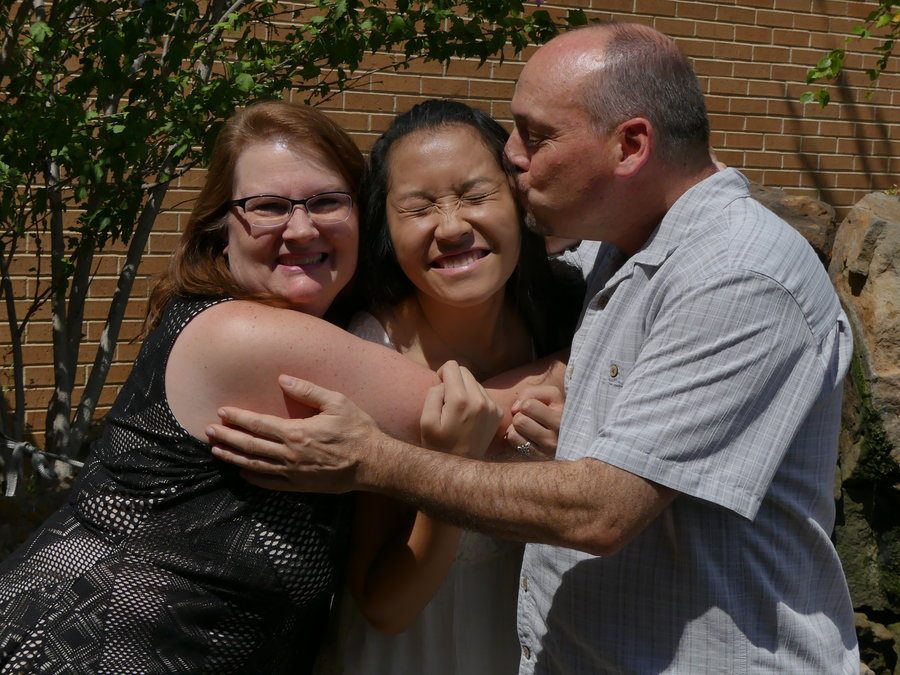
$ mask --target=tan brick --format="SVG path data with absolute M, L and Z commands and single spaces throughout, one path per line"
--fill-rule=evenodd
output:
M 787 187 L 791 187 L 799 185 L 799 177 L 797 173 L 792 171 L 774 170 L 766 170 L 763 175 L 762 184 L 772 186 Z
M 729 78 L 732 76 L 733 64 L 727 61 L 713 60 L 703 60 L 694 60 L 694 67 L 698 76 L 705 76 L 723 78 Z
M 777 46 L 768 46 L 758 45 L 753 47 L 752 54 L 753 59 L 765 62 L 776 63 L 781 63 L 790 62 L 790 49 Z
M 824 154 L 819 156 L 818 169 L 821 171 L 851 171 L 855 169 L 854 164 L 854 157 L 847 155 L 830 155 Z
M 713 21 L 717 19 L 717 8 L 715 4 L 707 4 L 689 0 L 687 1 L 680 1 L 676 3 L 676 16 L 683 18 L 687 18 Z
M 737 132 L 731 132 L 726 134 L 726 146 L 730 148 L 747 149 L 761 149 L 763 146 L 763 135 Z
M 800 150 L 805 153 L 835 153 L 837 149 L 837 140 L 832 137 L 823 137 L 805 136 L 801 138 Z
M 736 25 L 728 23 L 717 22 L 715 23 L 709 23 L 698 25 L 698 36 L 707 39 L 732 43 L 735 39 Z M 716 50 L 716 54 L 719 55 L 720 51 Z
M 798 152 L 801 141 L 800 137 L 788 135 L 775 135 L 767 134 L 764 139 L 764 150 L 775 151 Z
M 870 141 L 856 140 L 859 146 L 865 145 L 868 149 L 868 152 L 874 155 L 882 155 L 896 157 L 900 154 L 900 141 L 896 141 L 889 139 L 877 139 Z
M 740 166 L 739 168 L 750 181 L 756 183 L 762 183 L 763 174 L 762 170 L 750 167 Z
M 808 31 L 788 29 L 780 29 L 776 28 L 773 32 L 773 44 L 792 46 L 795 47 L 809 47 L 811 40 L 810 34 Z M 793 57 L 796 58 L 796 52 Z
M 774 9 L 780 11 L 787 11 L 792 13 L 805 13 L 810 11 L 812 7 L 812 0 L 774 0 Z
M 745 168 L 779 168 L 781 163 L 780 156 L 765 152 L 745 152 L 743 160 Z
M 491 65 L 491 78 L 497 80 L 506 80 L 517 81 L 525 64 L 507 61 L 502 64 L 496 63 Z
M 717 6 L 717 13 L 716 17 L 718 21 L 727 23 L 738 24 L 752 24 L 755 22 L 756 10 L 750 8 L 738 6 L 733 6 L 725 4 L 721 4 Z
M 735 60 L 743 60 L 748 61 L 753 58 L 753 47 L 745 44 L 739 44 L 722 42 L 716 45 L 715 52 L 715 57 L 720 59 Z
M 691 40 L 689 41 L 684 41 L 678 45 L 685 55 L 693 60 L 706 57 L 713 57 L 715 45 L 712 41 L 702 40 Z
M 187 219 L 186 215 L 182 213 L 169 211 L 165 211 L 158 214 L 153 224 L 152 230 L 155 232 L 179 232 L 181 227 L 182 218 L 186 224 Z
M 358 111 L 362 110 L 374 112 L 392 112 L 396 110 L 395 105 L 395 97 L 391 95 L 365 92 L 351 92 L 343 94 L 344 110 Z
M 748 116 L 746 120 L 745 130 L 749 132 L 762 132 L 768 134 L 780 134 L 784 128 L 783 120 L 776 118 L 772 118 L 764 116 Z
M 673 0 L 635 0 L 634 5 L 634 12 L 637 14 L 649 15 L 655 17 L 673 17 L 676 15 L 677 3 Z
M 514 83 L 508 82 L 482 81 L 480 80 L 472 80 L 469 84 L 469 95 L 473 97 L 490 98 L 511 100 L 515 89 Z
M 745 119 L 743 116 L 715 114 L 709 116 L 711 129 L 719 131 L 744 131 Z
M 768 105 L 765 99 L 753 97 L 734 98 L 731 107 L 731 112 L 743 115 L 766 115 Z
M 748 83 L 744 80 L 737 80 L 729 78 L 716 77 L 710 79 L 710 91 L 720 95 L 728 95 L 732 96 L 739 95 L 746 95 L 748 92 Z
M 370 78 L 372 83 L 372 91 L 384 94 L 387 93 L 420 93 L 423 79 L 415 75 L 401 75 L 390 73 L 379 73 L 374 75 Z
M 821 121 L 818 125 L 818 131 L 820 135 L 827 136 L 853 136 L 858 133 L 864 137 L 872 137 L 867 135 L 869 133 L 866 125 L 857 125 L 851 122 L 825 121 Z
M 837 152 L 847 154 L 881 154 L 877 145 L 878 141 L 870 141 L 854 138 L 837 138 Z M 885 150 L 889 148 L 889 142 L 884 146 Z
M 658 30 L 674 38 L 681 37 L 694 37 L 697 33 L 697 26 L 696 21 L 678 18 L 657 18 L 654 22 L 654 27 Z
M 782 167 L 786 169 L 802 169 L 810 166 L 810 162 L 802 155 L 785 153 L 783 156 Z
M 795 14 L 793 24 L 794 28 L 801 30 L 824 32 L 829 31 L 830 19 L 828 16 L 815 14 Z
M 737 42 L 757 44 L 768 45 L 772 44 L 773 30 L 764 26 L 752 25 L 741 25 L 736 27 L 735 34 L 735 39 Z
M 791 84 L 774 81 L 751 81 L 749 85 L 749 91 L 751 96 L 769 99 L 780 99 L 799 100 L 800 93 L 796 93 L 790 90 Z
M 733 65 L 733 76 L 737 78 L 757 80 L 766 80 L 771 77 L 772 67 L 770 64 L 747 62 L 735 62 Z M 761 82 L 751 82 L 751 88 L 758 86 Z

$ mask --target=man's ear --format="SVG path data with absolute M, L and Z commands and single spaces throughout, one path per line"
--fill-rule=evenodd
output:
M 638 117 L 629 119 L 618 126 L 615 133 L 618 144 L 618 161 L 615 171 L 616 175 L 623 177 L 629 177 L 637 174 L 651 158 L 653 144 L 655 140 L 652 126 L 648 119 Z

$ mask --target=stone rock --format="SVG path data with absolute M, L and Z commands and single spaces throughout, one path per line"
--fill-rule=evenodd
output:
M 824 265 L 828 266 L 835 234 L 835 211 L 830 205 L 806 196 L 787 195 L 783 189 L 751 184 L 750 192 L 754 198 L 787 222 L 804 236 L 811 244 Z
M 870 620 L 863 614 L 856 612 L 855 616 L 857 633 L 860 641 L 860 656 L 865 668 L 874 673 L 893 673 L 897 663 L 896 641 L 892 631 L 886 627 Z M 861 668 L 861 673 L 868 672 Z
M 866 379 L 872 407 L 878 414 L 885 436 L 883 444 L 890 448 L 893 461 L 900 464 L 900 268 L 900 196 L 883 193 L 871 193 L 863 198 L 851 211 L 837 230 L 829 271 L 851 322 L 862 372 L 858 374 Z

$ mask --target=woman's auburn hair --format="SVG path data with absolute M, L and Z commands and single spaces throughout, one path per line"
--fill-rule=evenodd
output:
M 158 324 L 165 306 L 175 296 L 226 297 L 256 300 L 271 304 L 284 306 L 284 302 L 275 296 L 252 293 L 238 284 L 231 275 L 224 251 L 227 244 L 227 202 L 233 199 L 235 166 L 242 152 L 252 144 L 276 140 L 282 141 L 295 151 L 314 153 L 319 160 L 334 168 L 345 180 L 352 195 L 357 197 L 365 164 L 363 156 L 349 135 L 321 112 L 307 105 L 278 101 L 263 101 L 248 106 L 228 119 L 216 139 L 205 182 L 196 200 L 179 243 L 172 255 L 168 269 L 159 279 L 151 293 L 144 330 L 149 331 Z

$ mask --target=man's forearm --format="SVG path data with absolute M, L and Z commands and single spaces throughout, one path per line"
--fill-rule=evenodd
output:
M 670 502 L 675 493 L 596 460 L 496 463 L 462 458 L 422 449 L 381 435 L 358 473 L 359 489 L 382 493 L 403 500 L 435 516 L 467 528 L 517 540 L 555 544 L 603 555 L 612 553 L 644 527 Z

